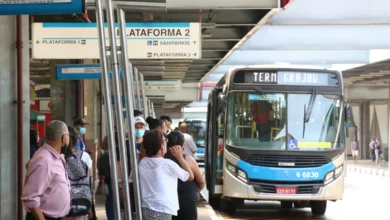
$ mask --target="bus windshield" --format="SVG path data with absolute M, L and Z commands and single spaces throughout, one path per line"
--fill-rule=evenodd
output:
M 198 148 L 200 147 L 204 147 L 205 145 L 206 127 L 206 121 L 204 120 L 188 120 L 190 121 L 185 121 L 188 126 L 189 131 L 188 133 L 192 136 L 194 141 Z
M 340 148 L 341 144 L 335 144 L 339 124 L 341 108 L 340 96 L 317 94 L 265 93 L 255 92 L 236 92 L 229 95 L 227 126 L 227 144 L 237 147 L 270 150 L 303 150 L 314 151 L 329 150 L 335 146 Z

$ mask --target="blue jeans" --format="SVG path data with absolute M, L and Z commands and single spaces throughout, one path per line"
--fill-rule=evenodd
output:
M 106 196 L 106 200 L 105 204 L 106 214 L 107 220 L 115 220 L 114 208 L 114 204 L 112 190 L 111 184 L 109 184 L 108 187 L 108 195 Z

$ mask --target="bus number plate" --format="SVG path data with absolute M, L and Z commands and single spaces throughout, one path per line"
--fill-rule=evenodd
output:
M 276 193 L 279 194 L 296 194 L 297 190 L 297 188 L 295 187 L 276 187 Z

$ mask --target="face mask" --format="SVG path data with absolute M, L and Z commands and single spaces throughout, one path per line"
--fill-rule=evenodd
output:
M 79 134 L 80 133 L 82 135 L 84 135 L 86 132 L 86 128 L 80 128 Z
M 37 143 L 39 143 L 40 139 L 41 138 L 37 137 Z
M 145 126 L 145 130 L 148 130 L 149 132 L 149 129 L 150 131 L 149 126 Z
M 136 129 L 136 138 L 142 138 L 145 132 L 145 131 L 140 129 Z

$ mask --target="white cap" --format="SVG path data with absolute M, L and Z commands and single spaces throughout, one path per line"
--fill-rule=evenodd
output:
M 135 123 L 133 124 L 143 123 L 141 124 L 146 125 L 146 123 L 144 119 L 140 116 L 138 116 L 133 119 L 135 119 Z

